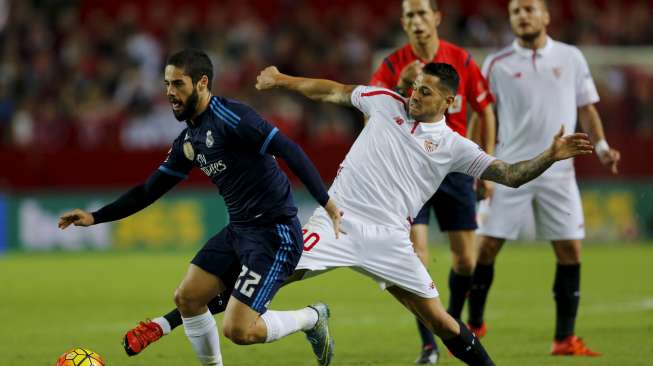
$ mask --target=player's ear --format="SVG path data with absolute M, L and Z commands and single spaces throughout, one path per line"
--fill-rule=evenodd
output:
M 203 75 L 198 82 L 198 87 L 199 91 L 204 91 L 208 90 L 208 83 L 209 81 L 207 76 L 205 75 Z
M 454 103 L 455 97 L 452 95 L 448 95 L 446 98 L 446 102 L 448 107 L 452 105 Z
M 442 17 L 442 13 L 438 10 L 433 12 L 435 13 L 433 14 L 434 18 L 434 23 L 436 28 L 438 28 L 441 23 Z

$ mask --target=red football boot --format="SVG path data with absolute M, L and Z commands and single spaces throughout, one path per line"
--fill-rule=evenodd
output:
M 480 327 L 476 327 L 468 323 L 467 325 L 470 331 L 475 334 L 477 338 L 481 338 L 485 336 L 487 333 L 487 327 L 485 322 L 484 321 Z
M 126 352 L 130 357 L 138 354 L 150 344 L 160 339 L 163 335 L 163 331 L 159 324 L 148 320 L 144 322 L 140 322 L 138 326 L 128 331 L 125 335 L 123 341 L 123 346 Z
M 551 350 L 551 354 L 557 356 L 561 355 L 574 356 L 589 356 L 593 357 L 600 356 L 601 353 L 590 350 L 585 344 L 582 339 L 574 335 L 572 335 L 567 337 L 562 340 L 555 340 L 552 345 Z

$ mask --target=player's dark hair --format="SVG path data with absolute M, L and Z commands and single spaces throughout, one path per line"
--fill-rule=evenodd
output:
M 213 79 L 213 66 L 211 60 L 205 52 L 197 49 L 186 49 L 170 55 L 167 60 L 166 65 L 171 65 L 183 69 L 185 74 L 189 75 L 195 85 L 205 74 L 209 81 L 207 85 L 208 89 L 211 90 L 211 86 Z
M 437 0 L 429 0 L 429 4 L 431 8 L 434 12 L 438 11 L 438 7 Z M 402 1 L 407 1 L 405 0 L 404 0 Z
M 548 10 L 548 1 L 546 0 L 538 0 L 544 7 L 544 9 Z M 509 2 L 508 0 L 508 4 L 509 4 L 514 0 L 510 0 Z
M 454 67 L 449 64 L 443 63 L 433 63 L 433 62 L 425 65 L 422 70 L 426 74 L 436 76 L 440 79 L 440 83 L 446 87 L 453 95 L 456 95 L 458 88 L 460 79 L 458 74 Z

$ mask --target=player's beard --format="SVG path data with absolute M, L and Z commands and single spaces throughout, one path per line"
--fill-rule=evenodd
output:
M 198 102 L 199 102 L 199 97 L 196 89 L 193 89 L 193 91 L 184 104 L 182 110 L 178 112 L 173 110 L 173 113 L 178 121 L 187 121 L 196 114 Z
M 519 38 L 523 41 L 527 43 L 531 43 L 537 39 L 542 33 L 542 31 L 541 30 L 533 32 L 527 33 L 526 33 L 519 35 Z

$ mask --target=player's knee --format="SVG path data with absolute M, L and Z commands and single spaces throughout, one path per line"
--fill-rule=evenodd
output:
M 475 258 L 471 255 L 466 255 L 455 258 L 453 265 L 454 272 L 461 275 L 467 276 L 472 275 L 474 270 L 475 264 Z
M 494 261 L 502 245 L 502 242 L 493 238 L 482 237 L 480 244 L 478 259 L 478 263 L 485 264 L 490 264 L 494 263 Z
M 240 326 L 236 324 L 224 324 L 223 329 L 223 335 L 234 343 L 238 345 L 248 345 L 254 343 L 254 337 L 249 333 L 248 328 Z
M 199 302 L 195 300 L 191 293 L 183 288 L 180 287 L 175 290 L 174 297 L 174 301 L 177 307 L 182 314 L 196 313 L 198 309 L 202 306 Z

